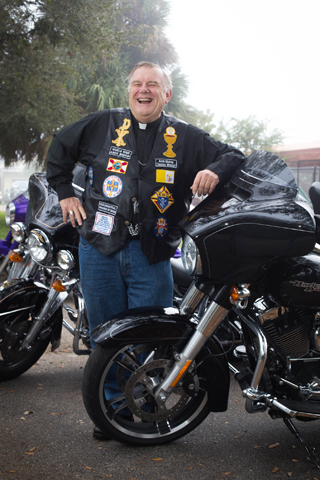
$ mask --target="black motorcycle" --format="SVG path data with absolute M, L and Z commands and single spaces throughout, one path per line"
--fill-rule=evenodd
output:
M 300 196 L 290 168 L 277 156 L 269 152 L 258 151 L 251 154 L 223 189 L 215 191 L 183 219 L 180 226 L 184 236 L 182 256 L 186 269 L 195 279 L 183 298 L 177 312 L 160 309 L 142 310 L 100 325 L 93 331 L 92 336 L 97 345 L 89 358 L 84 371 L 83 398 L 86 409 L 93 422 L 107 435 L 124 443 L 146 445 L 159 445 L 179 438 L 195 429 L 210 412 L 226 411 L 229 391 L 229 371 L 235 376 L 246 400 L 246 412 L 256 413 L 268 410 L 272 419 L 281 418 L 303 444 L 311 460 L 319 468 L 320 463 L 298 432 L 291 419 L 314 420 L 320 418 L 320 301 L 319 297 L 320 251 L 315 242 L 320 240 L 320 216 L 315 215 L 309 203 Z M 241 325 L 243 367 L 240 371 L 230 364 L 215 333 L 226 316 L 232 314 Z M 313 184 L 310 194 L 317 212 L 320 207 L 320 184 Z M 198 307 L 206 298 L 207 306 L 199 316 Z M 114 395 L 110 396 L 110 385 L 117 383 Z
M 68 221 L 67 225 L 63 223 L 62 213 L 56 192 L 48 186 L 45 173 L 31 175 L 29 182 L 29 199 L 25 223 L 17 222 L 12 225 L 11 230 L 15 241 L 19 243 L 19 247 L 14 250 L 13 265 L 10 271 L 9 279 L 0 285 L 0 381 L 13 379 L 30 369 L 42 355 L 50 343 L 52 352 L 60 345 L 62 325 L 73 335 L 73 351 L 80 355 L 90 354 L 91 348 L 87 315 L 81 290 L 78 260 L 78 234 Z M 80 179 L 84 176 L 80 166 L 74 173 L 74 182 Z M 80 197 L 82 192 L 81 181 L 73 185 Z M 67 310 L 68 320 L 63 319 L 63 309 Z

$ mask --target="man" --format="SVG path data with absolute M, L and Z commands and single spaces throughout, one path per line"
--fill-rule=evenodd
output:
M 129 108 L 100 111 L 86 117 L 56 134 L 49 149 L 47 161 L 47 171 L 49 184 L 57 191 L 65 222 L 69 219 L 74 227 L 78 226 L 80 237 L 79 251 L 81 282 L 89 319 L 90 330 L 126 309 L 145 306 L 172 306 L 173 285 L 170 261 L 180 241 L 178 222 L 187 212 L 192 194 L 210 194 L 219 183 L 224 183 L 243 160 L 243 154 L 232 147 L 216 141 L 203 131 L 163 113 L 163 109 L 172 97 L 172 86 L 170 77 L 157 65 L 147 62 L 141 62 L 134 67 L 128 78 L 129 88 Z M 87 166 L 87 179 L 83 205 L 75 196 L 72 185 L 72 171 L 77 161 Z

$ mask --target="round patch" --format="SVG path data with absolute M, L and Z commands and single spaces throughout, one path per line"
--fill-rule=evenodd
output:
M 103 192 L 106 197 L 111 198 L 118 196 L 122 191 L 123 187 L 123 184 L 120 178 L 112 175 L 106 178 L 103 184 Z
M 92 185 L 93 183 L 93 167 L 91 166 L 88 167 L 88 171 L 87 174 L 88 172 L 89 184 Z
M 154 226 L 154 233 L 157 238 L 162 238 L 167 234 L 168 228 L 168 224 L 166 218 L 162 216 L 161 216 L 157 218 L 157 219 Z

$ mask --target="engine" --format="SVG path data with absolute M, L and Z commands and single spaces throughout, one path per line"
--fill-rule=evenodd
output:
M 266 336 L 269 344 L 276 347 L 277 351 L 279 347 L 283 357 L 287 359 L 299 358 L 309 354 L 311 350 L 316 351 L 320 353 L 320 326 L 320 315 L 314 311 L 308 309 L 285 307 L 278 304 L 271 299 L 260 298 L 255 302 L 254 307 L 263 332 Z

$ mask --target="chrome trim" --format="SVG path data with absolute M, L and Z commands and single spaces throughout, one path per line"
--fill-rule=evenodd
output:
M 197 326 L 196 330 L 180 354 L 176 356 L 176 361 L 168 374 L 162 383 L 155 392 L 155 399 L 159 404 L 164 403 L 172 391 L 171 385 L 185 365 L 187 361 L 193 361 L 196 357 L 207 341 L 229 311 L 216 303 L 212 301 L 204 315 Z
M 241 309 L 235 308 L 234 310 L 238 315 L 241 319 L 253 332 L 255 334 L 258 341 L 258 357 L 256 366 L 251 383 L 250 390 L 256 392 L 258 395 L 258 387 L 261 377 L 262 373 L 264 369 L 267 358 L 267 342 L 266 338 L 260 329 L 253 320 L 247 318 L 241 311 Z M 254 409 L 253 400 L 247 397 L 246 406 L 246 411 L 249 413 L 253 413 L 259 409 L 259 407 Z
M 9 314 L 20 312 L 22 311 L 31 309 L 35 307 L 35 305 L 27 305 L 29 306 L 13 310 L 8 311 L 1 313 L 0 312 L 0 316 L 11 315 Z
M 193 281 L 191 285 L 190 285 L 181 302 L 179 307 L 179 311 L 181 315 L 192 316 L 201 301 L 205 295 L 205 294 L 198 289 L 195 285 L 195 281 Z

